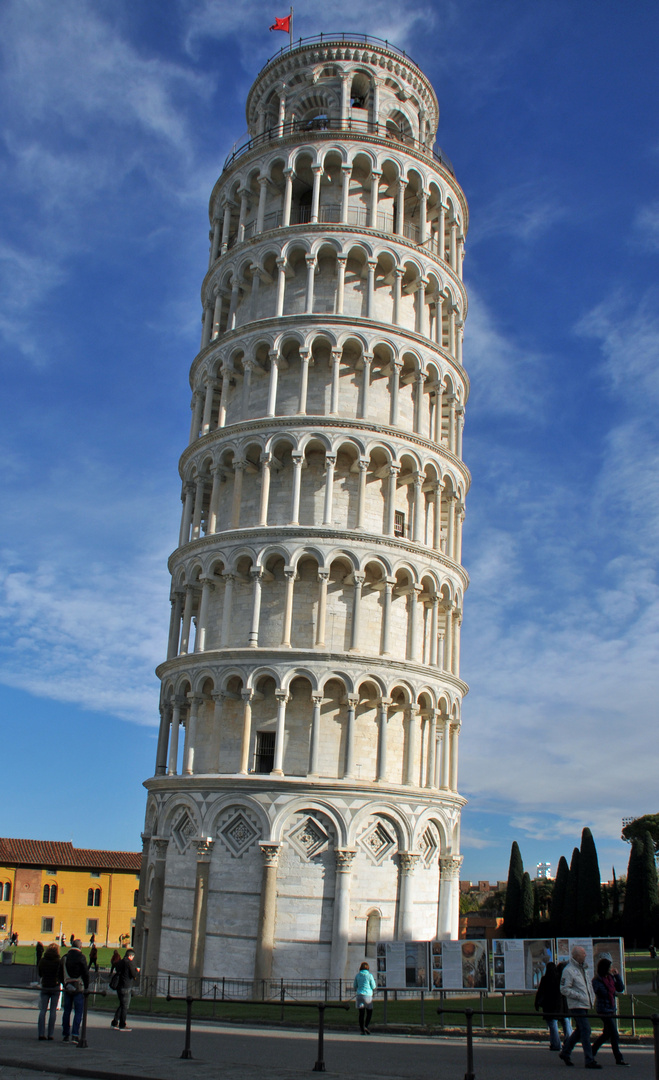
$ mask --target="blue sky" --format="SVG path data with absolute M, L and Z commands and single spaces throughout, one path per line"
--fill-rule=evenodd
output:
M 570 853 L 587 823 L 595 835 L 604 875 L 625 869 L 629 849 L 619 839 L 621 817 L 656 811 L 659 595 L 657 583 L 659 346 L 659 132 L 657 123 L 659 10 L 654 0 L 475 0 L 327 5 L 311 0 L 296 7 L 295 33 L 369 31 L 405 48 L 433 81 L 440 103 L 439 143 L 453 162 L 472 209 L 464 274 L 471 298 L 463 355 L 472 382 L 463 449 L 474 479 L 467 505 L 463 557 L 471 576 L 463 629 L 462 670 L 471 687 L 464 710 L 459 785 L 470 801 L 463 818 L 464 877 L 505 877 L 511 840 L 518 839 L 527 869 Z M 166 559 L 176 542 L 180 510 L 177 462 L 189 429 L 188 370 L 200 340 L 200 285 L 207 261 L 207 200 L 230 147 L 244 133 L 244 98 L 259 68 L 287 39 L 267 27 L 289 9 L 263 0 L 137 0 L 5 0 L 0 10 L 0 180 L 0 362 L 2 366 L 0 593 L 0 692 L 4 753 L 0 803 L 6 835 L 72 840 L 79 846 L 138 849 L 146 778 L 153 771 L 158 697 L 154 668 L 164 655 L 169 606 Z

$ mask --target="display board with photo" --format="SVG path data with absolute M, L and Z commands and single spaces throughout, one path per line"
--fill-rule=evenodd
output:
M 626 983 L 625 974 L 625 967 L 624 944 L 622 938 L 584 938 L 580 937 L 570 938 L 558 937 L 556 941 L 556 948 L 557 964 L 570 961 L 572 948 L 576 946 L 582 946 L 586 953 L 586 964 L 591 977 L 596 973 L 597 965 L 603 955 L 608 955 L 612 960 L 612 967 L 616 968 Z
M 430 958 L 431 990 L 488 990 L 487 941 L 479 939 L 463 941 L 435 941 L 430 943 Z
M 377 968 L 376 979 L 378 987 L 389 989 L 428 989 L 428 942 L 379 942 L 376 947 Z
M 553 942 L 549 939 L 496 939 L 492 944 L 493 988 L 502 991 L 506 990 L 531 991 L 536 990 L 548 963 L 553 957 Z

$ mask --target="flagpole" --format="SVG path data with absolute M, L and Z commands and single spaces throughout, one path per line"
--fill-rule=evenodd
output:
M 293 49 L 293 8 L 291 5 L 290 10 L 289 32 L 290 38 L 290 48 Z

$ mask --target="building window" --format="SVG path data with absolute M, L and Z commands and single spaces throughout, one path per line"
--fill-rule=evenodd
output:
M 87 896 L 87 906 L 100 906 L 101 902 L 101 890 L 97 889 L 89 888 Z
M 7 925 L 7 916 L 5 915 L 0 915 L 0 931 L 5 931 L 6 933 Z
M 5 902 L 11 900 L 11 882 L 6 882 L 2 888 L 2 898 Z
M 133 906 L 137 907 L 139 894 L 139 890 L 137 888 L 134 892 Z
M 95 936 L 98 932 L 98 919 L 86 919 L 86 934 L 89 935 L 94 934 Z
M 366 926 L 365 955 L 368 957 L 376 957 L 376 944 L 380 936 L 381 926 L 381 917 L 379 911 L 373 911 L 368 916 Z
M 49 885 L 45 884 L 43 888 L 43 893 L 42 902 L 45 904 L 53 904 L 57 902 L 57 884 Z
M 93 905 L 97 907 L 101 906 L 101 890 L 97 888 L 94 890 L 94 894 Z
M 47 869 L 45 874 L 52 876 L 56 875 L 57 871 L 54 869 Z
M 53 919 L 44 917 L 41 921 L 41 932 L 44 934 L 48 934 L 52 933 L 53 929 Z
M 275 737 L 275 732 L 257 732 L 256 737 L 256 747 L 254 773 L 270 773 L 274 765 Z
M 95 872 L 90 872 L 90 877 L 95 878 L 100 878 L 101 876 L 100 872 L 99 872 L 93 871 Z
M 399 537 L 405 537 L 405 514 L 400 511 L 395 511 L 394 516 L 394 536 Z

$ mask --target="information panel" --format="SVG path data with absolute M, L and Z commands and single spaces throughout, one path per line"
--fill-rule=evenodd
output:
M 602 955 L 607 954 L 612 958 L 612 964 L 625 978 L 625 967 L 624 944 L 622 938 L 556 938 L 556 960 L 557 964 L 569 961 L 571 957 L 571 951 L 574 946 L 582 946 L 586 952 L 586 961 L 591 978 L 596 972 L 598 962 Z
M 434 941 L 430 943 L 431 980 L 430 989 L 461 990 L 465 989 L 488 990 L 487 941 L 479 939 L 464 941 Z
M 548 963 L 553 957 L 553 944 L 551 939 L 496 939 L 492 944 L 493 976 L 493 989 L 498 990 L 533 991 L 537 988 Z
M 377 970 L 376 979 L 378 987 L 390 989 L 428 989 L 428 942 L 382 942 L 377 944 Z

